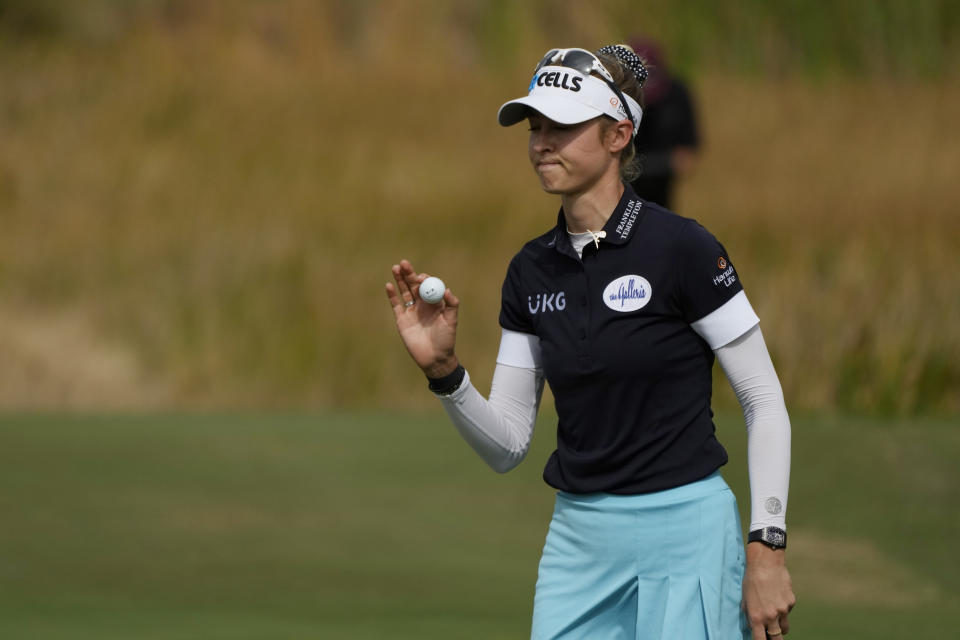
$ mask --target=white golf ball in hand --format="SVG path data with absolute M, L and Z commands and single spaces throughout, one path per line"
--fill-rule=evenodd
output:
M 419 295 L 426 303 L 435 304 L 441 301 L 444 295 L 446 287 L 442 280 L 432 276 L 425 279 L 419 286 Z

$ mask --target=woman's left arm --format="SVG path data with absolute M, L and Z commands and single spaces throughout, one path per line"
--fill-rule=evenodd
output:
M 772 526 L 784 529 L 790 467 L 790 442 L 791 430 L 782 390 L 763 338 L 760 328 L 758 324 L 736 339 L 714 351 L 742 407 L 748 435 L 748 465 L 751 493 L 751 530 Z M 743 586 L 743 598 L 755 640 L 765 640 L 769 632 L 779 629 L 785 634 L 789 629 L 788 615 L 795 603 L 790 576 L 785 564 L 785 550 L 773 550 L 759 541 L 747 544 L 747 565 Z

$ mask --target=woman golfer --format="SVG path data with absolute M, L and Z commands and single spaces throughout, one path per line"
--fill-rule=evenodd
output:
M 614 44 L 593 53 L 580 49 L 550 50 L 536 67 L 527 96 L 502 105 L 498 116 L 501 126 L 529 122 L 529 158 L 545 192 L 561 196 L 556 226 L 523 246 L 510 263 L 503 286 L 500 319 L 502 336 L 489 399 L 481 397 L 454 353 L 459 301 L 448 288 L 441 303 L 429 305 L 417 296 L 423 278 L 406 260 L 392 267 L 395 282 L 385 286 L 402 340 L 465 440 L 494 469 L 502 473 L 518 465 L 528 451 L 544 380 L 551 385 L 559 418 L 556 448 L 545 465 L 544 480 L 558 491 L 539 569 L 533 612 L 533 639 L 659 638 L 677 640 L 775 639 L 788 631 L 788 614 L 795 601 L 785 562 L 785 524 L 790 458 L 790 427 L 780 386 L 753 310 L 726 249 L 700 224 L 638 198 L 628 185 L 634 169 L 632 140 L 640 121 L 645 67 L 629 48 Z M 748 437 L 748 461 L 752 500 L 749 542 L 744 550 L 735 498 L 718 471 L 728 458 L 715 436 L 711 407 L 711 370 L 716 357 L 743 407 Z

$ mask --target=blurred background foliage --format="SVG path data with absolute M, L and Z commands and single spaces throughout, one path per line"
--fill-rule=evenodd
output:
M 550 45 L 598 47 L 642 32 L 659 38 L 697 94 L 706 144 L 697 174 L 680 188 L 678 211 L 709 227 L 729 249 L 759 314 L 791 408 L 893 414 L 960 412 L 960 181 L 960 136 L 954 121 L 960 109 L 960 4 L 946 0 L 829 2 L 560 0 L 414 1 L 0 0 L 0 406 L 19 409 L 432 406 L 421 375 L 402 349 L 382 289 L 392 263 L 406 256 L 420 269 L 440 275 L 463 300 L 459 352 L 482 389 L 490 376 L 498 342 L 499 287 L 509 259 L 527 239 L 553 225 L 557 202 L 541 192 L 525 158 L 525 132 L 495 125 L 498 105 L 523 93 L 533 64 Z M 729 408 L 735 401 L 722 383 L 716 402 Z

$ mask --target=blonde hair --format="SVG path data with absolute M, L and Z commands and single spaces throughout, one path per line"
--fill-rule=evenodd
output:
M 641 81 L 617 58 L 603 53 L 596 53 L 598 58 L 610 73 L 617 87 L 626 95 L 630 96 L 643 107 L 643 94 Z M 620 176 L 622 181 L 631 182 L 641 175 L 641 169 L 639 159 L 632 139 L 620 152 Z M 602 133 L 605 134 L 610 125 L 604 124 Z M 633 52 L 632 48 L 624 44 L 619 45 Z M 633 114 L 636 119 L 641 114 Z M 641 58 L 641 62 L 646 63 Z

